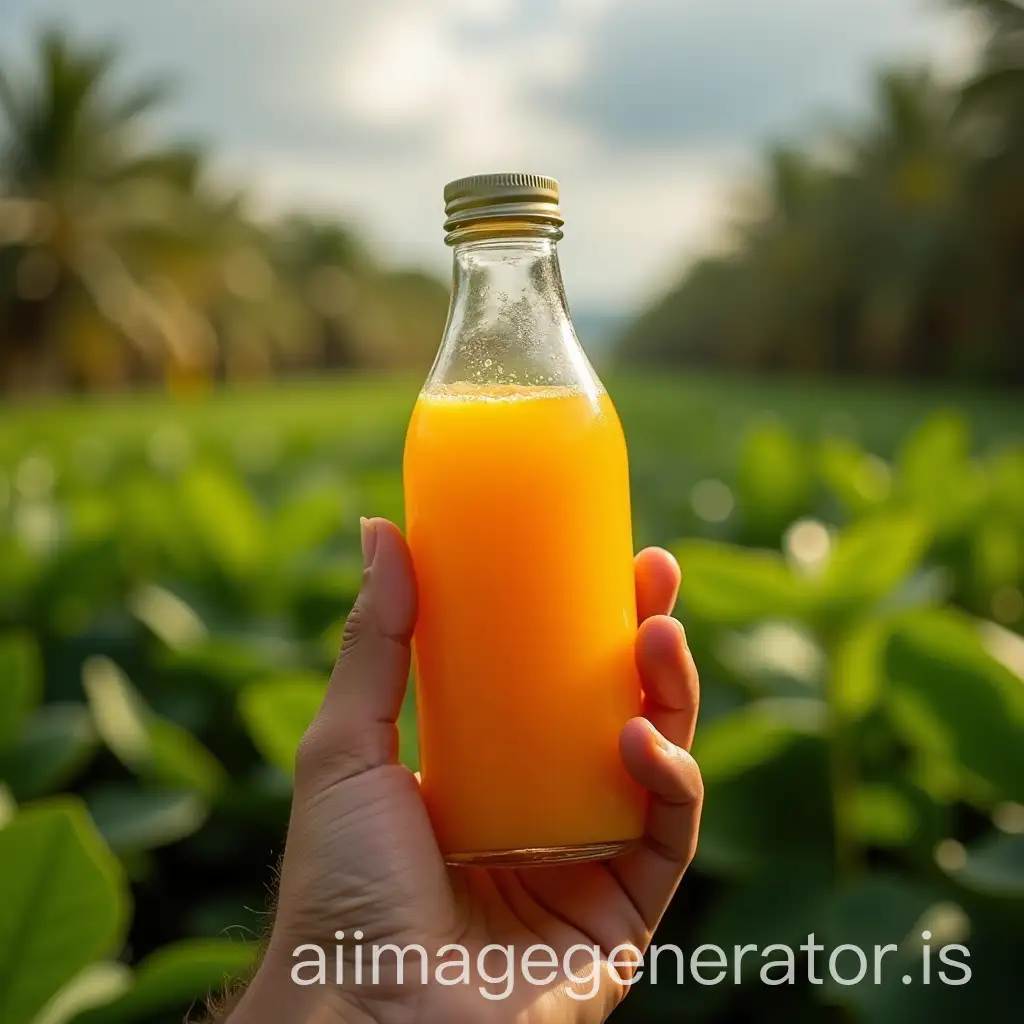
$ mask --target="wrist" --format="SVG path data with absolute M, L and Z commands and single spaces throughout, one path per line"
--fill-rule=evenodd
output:
M 300 985 L 292 979 L 290 960 L 275 950 L 272 944 L 244 993 L 224 1019 L 215 1024 L 377 1024 L 366 1013 L 358 1010 L 347 1000 L 339 987 L 329 984 Z

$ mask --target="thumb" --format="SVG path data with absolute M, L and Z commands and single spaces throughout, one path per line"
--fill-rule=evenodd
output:
M 415 581 L 410 553 L 401 531 L 385 518 L 361 519 L 361 537 L 364 567 L 361 590 L 346 622 L 341 650 L 328 685 L 323 704 L 300 747 L 297 770 L 329 773 L 332 783 L 383 764 L 397 762 L 397 721 L 406 689 L 411 657 L 410 643 L 416 615 Z

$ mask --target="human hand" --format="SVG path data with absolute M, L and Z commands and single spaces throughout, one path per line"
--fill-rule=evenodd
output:
M 401 1024 L 405 1022 L 495 1024 L 595 1024 L 604 1019 L 626 994 L 632 971 L 622 955 L 615 970 L 608 956 L 626 943 L 643 952 L 695 850 L 702 797 L 700 772 L 689 754 L 699 702 L 697 673 L 680 623 L 668 617 L 678 592 L 679 569 L 671 554 L 647 548 L 635 560 L 639 619 L 636 652 L 644 693 L 644 716 L 625 724 L 619 750 L 629 773 L 651 794 L 644 837 L 636 849 L 609 862 L 517 869 L 446 866 L 436 843 L 415 775 L 397 761 L 397 721 L 407 682 L 416 602 L 412 560 L 401 532 L 386 519 L 364 521 L 363 548 L 366 565 L 361 592 L 346 625 L 342 648 L 321 708 L 298 752 L 292 814 L 281 872 L 277 916 L 263 963 L 230 1019 L 230 1024 Z M 491 966 L 467 985 L 436 982 L 434 961 L 423 985 L 417 956 L 407 957 L 402 982 L 392 952 L 380 977 L 355 984 L 356 941 L 366 950 L 386 944 L 423 946 L 429 956 L 450 943 L 465 948 L 473 966 L 486 947 L 546 947 L 559 962 L 576 947 L 598 948 L 583 971 L 573 956 L 575 980 L 558 971 L 543 985 L 517 977 L 504 999 L 485 999 L 480 986 L 495 991 Z M 328 953 L 327 983 L 301 987 L 291 979 L 294 965 L 315 958 L 296 949 L 316 945 Z M 345 978 L 335 984 L 337 949 Z

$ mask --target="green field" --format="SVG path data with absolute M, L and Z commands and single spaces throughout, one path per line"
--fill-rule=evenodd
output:
M 849 383 L 832 380 L 752 379 L 697 374 L 631 375 L 604 374 L 627 427 L 647 423 L 639 411 L 645 408 L 666 427 L 678 422 L 690 428 L 699 425 L 702 440 L 711 426 L 714 433 L 738 433 L 753 416 L 778 414 L 805 436 L 832 431 L 856 433 L 868 447 L 886 454 L 915 423 L 938 408 L 961 409 L 983 444 L 1024 433 L 1024 418 L 1018 394 L 940 385 L 925 387 L 876 382 Z M 421 382 L 410 377 L 373 377 L 364 375 L 235 388 L 187 401 L 174 401 L 158 393 L 8 401 L 0 416 L 0 448 L 8 465 L 20 454 L 17 446 L 35 442 L 58 443 L 88 431 L 123 441 L 171 421 L 216 437 L 255 420 L 284 434 L 300 433 L 325 439 L 336 437 L 334 426 L 374 428 L 408 412 Z
M 339 469 L 345 477 L 371 467 L 398 479 L 405 423 L 420 383 L 412 378 L 353 377 L 268 387 L 239 388 L 187 401 L 172 401 L 159 394 L 14 403 L 0 414 L 0 468 L 10 477 L 21 458 L 35 451 L 86 477 L 94 460 L 159 462 L 162 451 L 172 463 L 179 451 L 228 460 L 252 477 L 282 480 L 306 470 L 311 459 L 340 460 Z M 891 459 L 905 434 L 936 412 L 950 411 L 964 417 L 976 452 L 1024 440 L 1024 415 L 1017 395 L 947 387 L 917 388 L 894 385 L 732 379 L 705 375 L 608 378 L 631 446 L 638 543 L 663 543 L 702 527 L 693 522 L 688 497 L 692 484 L 708 476 L 728 481 L 735 472 L 740 448 L 751 427 L 776 419 L 804 443 L 832 436 L 854 439 L 869 452 Z M 397 493 L 390 493 L 381 509 L 361 505 L 357 514 L 401 515 Z M 76 456 L 85 452 L 84 465 L 76 466 Z
M 1024 623 L 1024 419 L 1017 395 L 790 382 L 609 376 L 630 444 L 636 542 L 672 547 L 684 567 L 683 617 L 701 669 L 703 705 L 695 752 L 707 779 L 707 802 L 700 853 L 657 940 L 691 950 L 702 942 L 800 942 L 812 930 L 826 943 L 899 943 L 921 922 L 972 949 L 973 981 L 964 987 L 899 985 L 904 970 L 920 973 L 912 942 L 900 951 L 890 984 L 852 988 L 760 985 L 753 960 L 741 986 L 642 985 L 615 1018 L 622 1021 L 962 1021 L 968 1013 L 992 1021 L 1022 992 L 1011 954 L 1024 926 L 1024 689 L 1020 678 Z M 173 1024 L 192 1000 L 243 966 L 265 924 L 266 890 L 286 826 L 293 750 L 318 701 L 359 581 L 358 516 L 402 517 L 401 446 L 416 380 L 351 378 L 244 390 L 183 402 L 155 395 L 8 405 L 0 414 L 0 824 L 0 902 L 10 906 L 33 884 L 49 902 L 16 939 L 1 928 L 0 1005 L 4 1024 L 31 1024 L 48 997 L 87 970 L 109 982 L 91 1011 L 60 1020 Z M 417 758 L 412 704 L 403 720 L 403 757 Z M 26 950 L 45 940 L 49 956 L 32 959 Z M 64 920 L 64 938 L 44 930 Z M 66 854 L 50 866 L 47 846 Z

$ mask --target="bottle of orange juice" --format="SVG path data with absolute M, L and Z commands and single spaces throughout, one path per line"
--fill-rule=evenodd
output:
M 415 565 L 419 603 L 414 649 L 423 795 L 443 852 L 449 863 L 522 864 L 608 858 L 630 848 L 642 833 L 645 796 L 625 772 L 618 750 L 619 731 L 640 709 L 640 687 L 633 653 L 637 627 L 626 445 L 615 409 L 578 343 L 569 315 L 555 247 L 562 234 L 557 181 L 532 174 L 493 174 L 460 179 L 445 187 L 447 242 L 454 248 L 454 283 L 446 334 L 409 424 L 404 460 L 407 535 Z

